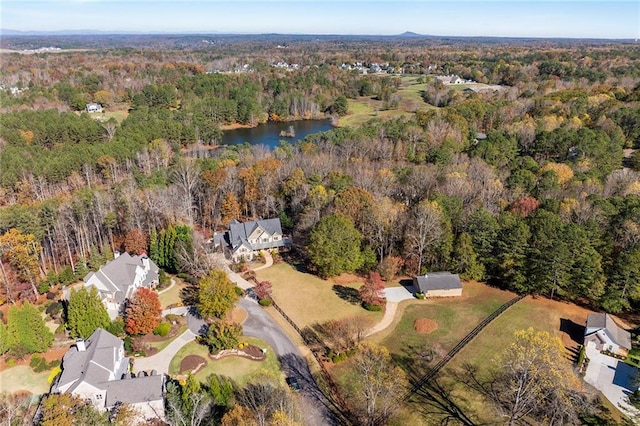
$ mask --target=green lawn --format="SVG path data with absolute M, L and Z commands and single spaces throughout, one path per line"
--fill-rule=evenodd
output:
M 243 337 L 242 341 L 255 345 L 262 348 L 267 348 L 267 357 L 265 361 L 254 361 L 239 357 L 229 357 L 218 360 L 213 360 L 208 357 L 208 348 L 195 342 L 192 342 L 184 346 L 175 356 L 172 360 L 169 367 L 169 374 L 176 375 L 179 373 L 180 363 L 185 356 L 192 355 L 197 355 L 202 357 L 207 361 L 207 365 L 196 373 L 195 376 L 199 381 L 204 382 L 212 373 L 229 377 L 237 382 L 238 384 L 243 385 L 250 381 L 255 377 L 267 375 L 279 379 L 281 378 L 281 371 L 275 352 L 262 340 L 251 337 Z
M 369 316 L 375 324 L 382 318 L 382 312 L 369 312 L 362 308 L 360 304 L 352 304 L 338 296 L 333 288 L 334 283 L 330 281 L 321 279 L 311 274 L 299 272 L 291 265 L 282 263 L 263 270 L 257 271 L 256 275 L 259 281 L 267 280 L 273 284 L 273 299 L 292 319 L 301 328 L 316 323 L 322 323 L 332 319 L 352 317 L 361 314 Z M 352 289 L 358 289 L 363 282 L 353 282 L 342 286 Z
M 22 391 L 27 391 L 33 394 L 43 394 L 48 392 L 50 386 L 47 381 L 50 371 L 48 371 L 41 373 L 34 373 L 30 367 L 21 365 L 9 368 L 1 372 L 0 373 L 0 394 L 4 392 L 11 393 Z
M 480 322 L 505 302 L 515 296 L 511 293 L 474 282 L 464 282 L 463 298 L 431 299 L 425 300 L 418 303 L 413 303 L 406 307 L 394 331 L 386 336 L 381 343 L 389 349 L 391 353 L 400 356 L 406 356 L 408 347 L 421 347 L 437 345 L 442 351 L 447 352 L 474 328 Z M 436 322 L 438 328 L 430 334 L 418 334 L 415 330 L 413 325 L 416 320 L 422 318 L 427 318 Z
M 187 285 L 182 279 L 171 276 L 171 279 L 175 280 L 175 285 L 165 292 L 159 294 L 159 298 L 163 309 L 166 309 L 169 305 L 182 302 L 180 295 L 180 291 Z

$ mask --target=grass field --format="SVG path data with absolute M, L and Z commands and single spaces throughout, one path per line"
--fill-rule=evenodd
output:
M 40 394 L 47 393 L 49 389 L 49 385 L 47 380 L 50 370 L 42 373 L 34 373 L 32 369 L 28 366 L 15 366 L 0 372 L 0 394 L 5 392 L 10 393 L 21 391 L 27 391 L 33 394 Z
M 391 353 L 401 357 L 409 355 L 409 348 L 431 347 L 437 345 L 441 351 L 447 352 L 479 323 L 501 305 L 505 302 L 514 297 L 514 294 L 475 282 L 465 282 L 462 298 L 435 299 L 419 301 L 412 301 L 405 307 L 401 317 L 392 332 L 383 337 L 381 343 L 389 349 Z M 438 328 L 430 334 L 418 334 L 415 330 L 413 325 L 416 320 L 422 318 L 428 318 L 435 322 Z
M 436 108 L 425 103 L 422 98 L 422 92 L 424 89 L 424 83 L 417 83 L 417 77 L 408 76 L 400 77 L 401 81 L 401 87 L 392 95 L 398 98 L 398 107 L 388 110 L 383 110 L 385 102 L 367 96 L 348 100 L 348 112 L 346 116 L 340 118 L 339 122 L 339 126 L 344 127 L 358 126 L 374 118 L 380 118 L 384 120 L 401 116 L 412 116 L 416 111 L 425 109 Z
M 103 113 L 92 114 L 92 116 L 96 119 L 100 121 L 105 122 L 113 118 L 119 123 L 121 123 L 129 116 L 128 106 L 120 106 L 116 107 L 110 108 L 105 109 Z
M 375 324 L 382 318 L 382 312 L 370 312 L 363 309 L 359 303 L 351 303 L 338 296 L 334 290 L 335 282 L 323 280 L 313 275 L 297 271 L 293 266 L 283 263 L 256 272 L 257 280 L 269 280 L 273 286 L 273 299 L 292 319 L 301 328 L 316 323 L 322 323 L 332 319 L 351 317 L 360 314 L 369 316 Z M 345 290 L 350 289 L 354 291 L 362 285 L 362 281 L 338 284 Z
M 208 348 L 195 342 L 192 342 L 184 346 L 175 356 L 172 360 L 169 367 L 169 374 L 176 375 L 179 373 L 180 363 L 187 355 L 197 355 L 207 360 L 207 365 L 198 371 L 195 376 L 199 381 L 204 382 L 212 374 L 216 374 L 230 377 L 241 385 L 245 384 L 254 378 L 265 375 L 280 379 L 281 375 L 280 367 L 275 352 L 264 341 L 250 337 L 243 337 L 242 341 L 255 345 L 262 348 L 267 348 L 267 357 L 265 361 L 254 361 L 239 357 L 229 357 L 218 360 L 211 360 L 208 356 Z

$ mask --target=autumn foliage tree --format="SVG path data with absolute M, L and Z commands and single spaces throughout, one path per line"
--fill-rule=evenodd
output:
M 267 281 L 261 281 L 254 287 L 254 291 L 256 295 L 259 299 L 270 299 L 272 294 L 272 286 L 271 282 Z
M 220 270 L 213 270 L 199 281 L 196 307 L 200 315 L 206 319 L 216 318 L 221 319 L 232 309 L 238 297 L 235 291 L 235 284 L 231 282 L 224 271 Z
M 361 299 L 365 304 L 377 306 L 383 306 L 386 301 L 384 297 L 384 284 L 379 273 L 375 272 L 370 272 L 364 284 L 360 287 L 359 292 Z
M 15 286 L 10 284 L 3 263 L 5 262 L 13 268 L 17 280 L 23 283 L 28 283 L 31 287 L 34 297 L 38 297 L 38 291 L 36 286 L 40 279 L 40 272 L 38 262 L 38 257 L 42 249 L 40 244 L 33 234 L 25 234 L 16 228 L 12 228 L 7 232 L 0 236 L 0 265 L 5 283 L 5 289 L 7 298 L 11 300 L 13 291 Z
M 133 295 L 128 301 L 125 310 L 125 331 L 131 335 L 139 335 L 151 333 L 156 326 L 160 323 L 162 310 L 158 295 L 156 292 L 145 287 L 140 287 L 135 291 Z
M 145 234 L 138 228 L 133 228 L 127 233 L 123 242 L 123 246 L 125 251 L 131 254 L 140 254 L 147 251 L 147 238 Z

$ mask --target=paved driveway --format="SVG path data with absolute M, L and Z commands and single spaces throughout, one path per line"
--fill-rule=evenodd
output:
M 244 335 L 256 337 L 268 343 L 275 352 L 281 365 L 283 371 L 287 377 L 296 377 L 302 389 L 300 393 L 303 410 L 306 420 L 305 425 L 320 426 L 334 424 L 333 416 L 326 406 L 327 402 L 323 394 L 318 387 L 309 369 L 306 361 L 297 347 L 256 301 L 250 298 L 244 298 L 237 304 L 248 312 L 248 316 L 243 325 Z
M 389 287 L 384 289 L 385 296 L 388 302 L 399 302 L 405 300 L 414 299 L 413 293 L 415 292 L 413 286 L 405 287 L 404 285 L 399 287 Z
M 591 343 L 586 346 L 586 355 L 589 359 L 589 363 L 584 377 L 585 381 L 601 391 L 607 399 L 624 413 L 631 416 L 640 414 L 639 411 L 627 403 L 626 396 L 635 389 L 631 384 L 631 376 L 637 373 L 636 369 L 615 358 L 601 354 Z

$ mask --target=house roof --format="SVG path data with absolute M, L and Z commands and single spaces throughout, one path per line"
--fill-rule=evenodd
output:
M 282 230 L 280 220 L 279 218 L 268 219 L 255 221 L 250 221 L 242 223 L 234 220 L 229 225 L 229 242 L 233 250 L 243 245 L 255 250 L 285 245 L 283 240 L 261 244 L 250 244 L 248 241 L 249 236 L 258 228 L 260 228 L 270 235 L 279 234 L 277 235 L 282 235 Z
M 73 391 L 76 387 L 82 383 L 87 383 L 99 389 L 105 389 L 104 381 L 107 381 L 112 373 L 121 375 L 120 369 L 128 367 L 128 362 L 120 362 L 117 366 L 118 355 L 118 351 L 122 348 L 123 344 L 122 340 L 103 329 L 99 328 L 85 341 L 85 351 L 79 351 L 77 345 L 69 349 L 63 358 L 62 366 L 63 370 L 58 383 L 58 387 L 65 386 L 71 384 L 69 391 Z
M 88 282 L 93 275 L 102 282 L 111 292 L 115 294 L 116 302 L 122 303 L 125 298 L 129 296 L 129 287 L 135 282 L 137 267 L 144 268 L 144 262 L 149 261 L 149 268 L 141 285 L 149 287 L 153 282 L 158 280 L 159 267 L 148 257 L 141 255 L 132 256 L 125 252 L 110 262 L 103 266 L 96 272 L 91 272 L 85 276 L 84 281 Z
M 108 382 L 105 406 L 108 408 L 113 406 L 118 402 L 133 404 L 154 401 L 163 400 L 163 375 L 153 375 L 142 377 L 121 379 Z
M 631 340 L 631 336 L 629 332 L 623 329 L 616 324 L 611 316 L 605 313 L 596 313 L 588 315 L 586 326 L 587 330 L 592 329 L 604 329 L 611 340 L 619 346 L 628 349 L 632 349 Z
M 462 289 L 462 284 L 458 275 L 450 272 L 431 272 L 421 276 L 414 277 L 414 282 L 419 291 L 423 293 L 435 290 L 441 290 Z

